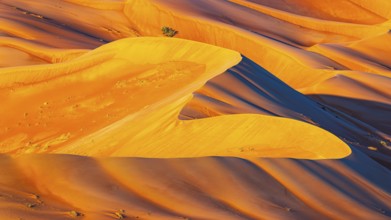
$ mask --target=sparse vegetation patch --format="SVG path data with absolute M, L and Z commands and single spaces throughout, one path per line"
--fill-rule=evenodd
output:
M 161 30 L 162 30 L 163 34 L 168 37 L 174 37 L 178 32 L 178 31 L 170 27 L 164 26 L 163 26 Z

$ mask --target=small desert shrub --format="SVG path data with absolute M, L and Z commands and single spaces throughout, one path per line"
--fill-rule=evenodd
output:
M 178 31 L 170 27 L 164 26 L 165 27 L 161 27 L 163 28 L 161 29 L 164 35 L 168 37 L 174 37 L 178 32 Z

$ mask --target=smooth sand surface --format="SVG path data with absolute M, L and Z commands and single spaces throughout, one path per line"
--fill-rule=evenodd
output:
M 0 214 L 3 219 L 118 219 L 119 214 L 127 219 L 375 219 L 390 219 L 386 215 L 391 208 L 389 202 L 391 198 L 390 172 L 360 152 L 355 152 L 346 159 L 338 160 L 310 161 L 282 159 L 245 159 L 215 157 L 203 158 L 169 159 L 113 158 L 98 159 L 67 155 L 31 155 L 14 158 L 5 155 L 0 158 L 1 170 L 0 188 L 1 192 Z M 80 213 L 80 217 L 72 217 L 76 213 Z
M 391 3 L 387 0 L 312 1 L 306 0 L 81 0 L 52 1 L 0 0 L 0 153 L 0 219 L 34 220 L 51 219 L 296 219 L 391 219 L 391 213 L 391 113 L 390 51 Z M 174 38 L 166 38 L 160 30 L 165 25 L 178 31 Z
M 48 152 L 98 156 L 104 155 L 170 158 L 177 157 L 216 156 L 239 156 L 285 157 L 318 159 L 346 157 L 350 152 L 349 147 L 336 137 L 316 127 L 293 120 L 275 117 L 256 115 L 231 115 L 191 121 L 178 121 L 178 115 L 183 106 L 191 97 L 193 92 L 200 87 L 209 79 L 221 73 L 241 60 L 240 54 L 232 51 L 204 44 L 177 39 L 151 38 L 136 38 L 119 40 L 96 49 L 70 61 L 57 64 L 31 66 L 28 72 L 24 67 L 5 68 L 0 73 L 1 94 L 5 97 L 1 108 L 1 112 L 14 112 L 0 124 L 3 129 L 1 147 L 2 152 L 15 154 Z

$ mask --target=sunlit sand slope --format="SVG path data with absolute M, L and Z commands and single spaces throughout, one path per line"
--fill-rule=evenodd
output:
M 391 107 L 390 55 L 391 2 L 387 0 L 326 0 L 322 1 L 300 0 L 74 0 L 54 1 L 0 0 L 0 152 L 7 154 L 0 156 L 0 220 L 107 219 L 316 219 L 362 219 L 385 220 L 391 218 L 391 152 Z M 172 27 L 179 32 L 173 39 L 162 38 L 162 26 Z
M 3 31 L 7 34 L 59 47 L 73 45 L 77 47 L 88 47 L 128 36 L 152 35 L 161 36 L 161 26 L 171 26 L 179 31 L 178 37 L 201 41 L 236 50 L 242 53 L 276 75 L 291 86 L 298 88 L 306 87 L 333 76 L 337 70 L 344 70 L 349 69 L 332 56 L 310 51 L 310 47 L 327 43 L 340 43 L 364 40 L 388 33 L 391 26 L 390 19 L 391 4 L 387 1 L 378 1 L 370 4 L 362 0 L 348 1 L 324 1 L 320 2 L 291 0 L 282 2 L 266 0 L 257 1 L 241 0 L 224 1 L 162 0 L 98 1 L 67 1 L 55 2 L 48 0 L 35 1 L 13 0 L 1 0 L 1 7 L 5 13 Z M 42 29 L 31 28 L 32 24 L 42 27 Z M 61 37 L 56 36 L 57 41 L 53 36 L 57 31 Z M 77 17 L 73 11 L 79 11 Z
M 191 121 L 179 121 L 178 115 L 183 106 L 191 97 L 193 92 L 200 87 L 209 79 L 224 72 L 228 68 L 238 63 L 241 58 L 238 53 L 204 44 L 176 39 L 150 38 L 126 39 L 108 44 L 72 60 L 56 64 L 31 66 L 28 71 L 23 67 L 6 68 L 0 71 L 0 93 L 3 98 L 3 104 L 0 108 L 1 112 L 13 112 L 2 121 L 1 152 L 17 154 L 39 152 L 59 152 L 86 155 L 109 155 L 155 157 L 232 156 L 249 156 L 311 158 L 315 159 L 344 157 L 350 153 L 349 147 L 340 140 L 329 133 L 314 126 L 293 120 L 259 115 L 234 115 Z
M 141 33 L 158 35 L 160 31 L 159 27 L 166 25 L 173 27 L 179 31 L 179 37 L 201 41 L 237 50 L 264 67 L 295 88 L 307 87 L 332 76 L 339 70 L 345 70 L 349 68 L 335 61 L 333 56 L 326 56 L 306 49 L 319 44 L 349 42 L 368 38 L 387 33 L 390 27 L 388 22 L 389 14 L 385 12 L 384 8 L 391 8 L 389 3 L 369 5 L 365 3 L 348 1 L 339 2 L 335 1 L 320 2 L 306 1 L 247 1 L 242 0 L 228 1 L 199 1 L 187 0 L 183 1 L 161 0 L 152 0 L 148 1 L 128 1 L 125 7 L 125 13 L 132 20 L 137 20 L 138 28 Z M 160 19 L 146 19 L 154 16 Z M 340 11 L 335 9 L 344 8 Z M 146 14 L 150 16 L 142 16 Z
M 145 35 L 162 36 L 161 27 L 166 26 L 172 27 L 179 31 L 177 37 L 200 41 L 239 51 L 269 71 L 292 87 L 310 95 L 321 94 L 312 89 L 321 83 L 340 75 L 347 75 L 357 71 L 389 76 L 389 62 L 386 57 L 391 52 L 388 37 L 391 26 L 391 2 L 384 0 L 379 0 L 369 3 L 363 0 L 345 1 L 305 1 L 293 0 L 283 1 L 257 0 L 207 1 L 184 0 L 180 1 L 164 0 L 98 1 L 65 1 L 55 2 L 48 0 L 35 1 L 13 0 L 1 0 L 0 8 L 4 14 L 0 35 L 15 37 L 55 47 L 70 48 L 92 48 L 104 43 L 128 36 L 132 37 Z M 48 62 L 31 56 L 22 51 L 6 48 L 1 53 L 14 53 L 13 58 L 7 58 L 7 65 L 30 64 Z M 340 90 L 339 96 L 350 99 L 348 90 Z M 376 87 L 376 82 L 369 81 L 370 87 Z M 366 99 L 365 95 L 358 94 L 360 99 Z M 309 89 L 313 93 L 306 93 Z M 76 17 L 75 11 L 79 12 Z M 329 92 L 336 88 L 332 87 Z
M 357 151 L 347 159 L 336 161 L 303 161 L 276 159 L 256 159 L 248 160 L 229 158 L 155 159 L 117 158 L 98 159 L 60 155 L 25 156 L 15 159 L 5 156 L 0 157 L 0 191 L 1 195 L 0 214 L 4 220 L 21 218 L 30 220 L 53 219 L 117 219 L 122 215 L 128 219 L 288 219 L 370 219 L 376 220 L 389 219 L 387 215 L 391 212 L 390 199 L 391 185 L 390 172 L 367 158 Z
M 379 151 L 374 151 L 370 154 L 381 160 L 391 161 L 389 149 L 390 128 L 390 108 L 386 105 L 379 103 L 388 101 L 387 93 L 390 88 L 391 82 L 382 76 L 374 75 L 367 75 L 367 80 L 356 80 L 366 75 L 359 73 L 351 74 L 349 78 L 345 76 L 340 76 L 321 84 L 316 87 L 317 92 L 324 95 L 315 95 L 311 96 L 315 101 L 297 92 L 249 59 L 245 57 L 239 64 L 229 69 L 224 73 L 212 79 L 204 86 L 196 92 L 193 98 L 183 109 L 181 113 L 181 119 L 194 119 L 231 114 L 249 113 L 284 117 L 304 121 L 323 128 L 333 133 L 349 144 L 364 150 L 375 147 Z M 340 84 L 341 80 L 349 90 L 350 98 L 338 98 L 338 95 L 347 88 Z M 379 101 L 378 103 L 369 101 L 359 100 L 359 96 L 364 94 L 370 99 Z M 380 86 L 377 88 L 366 86 L 368 81 L 375 82 Z

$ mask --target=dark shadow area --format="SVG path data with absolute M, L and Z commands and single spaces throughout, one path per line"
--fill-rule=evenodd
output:
M 391 135 L 391 105 L 383 103 L 357 99 L 336 96 L 324 95 L 307 95 L 307 97 L 327 105 L 347 114 L 373 127 L 386 134 Z
M 224 73 L 210 80 L 200 89 L 194 93 L 194 97 L 184 107 L 178 117 L 183 120 L 190 120 L 230 114 L 257 114 L 274 116 L 294 119 L 305 122 L 324 129 L 332 133 L 351 146 L 356 148 L 378 161 L 389 169 L 391 168 L 391 141 L 386 139 L 391 137 L 391 106 L 381 103 L 322 95 L 316 96 L 306 96 L 293 89 L 273 75 L 244 56 L 242 61 L 237 65 L 229 69 Z

